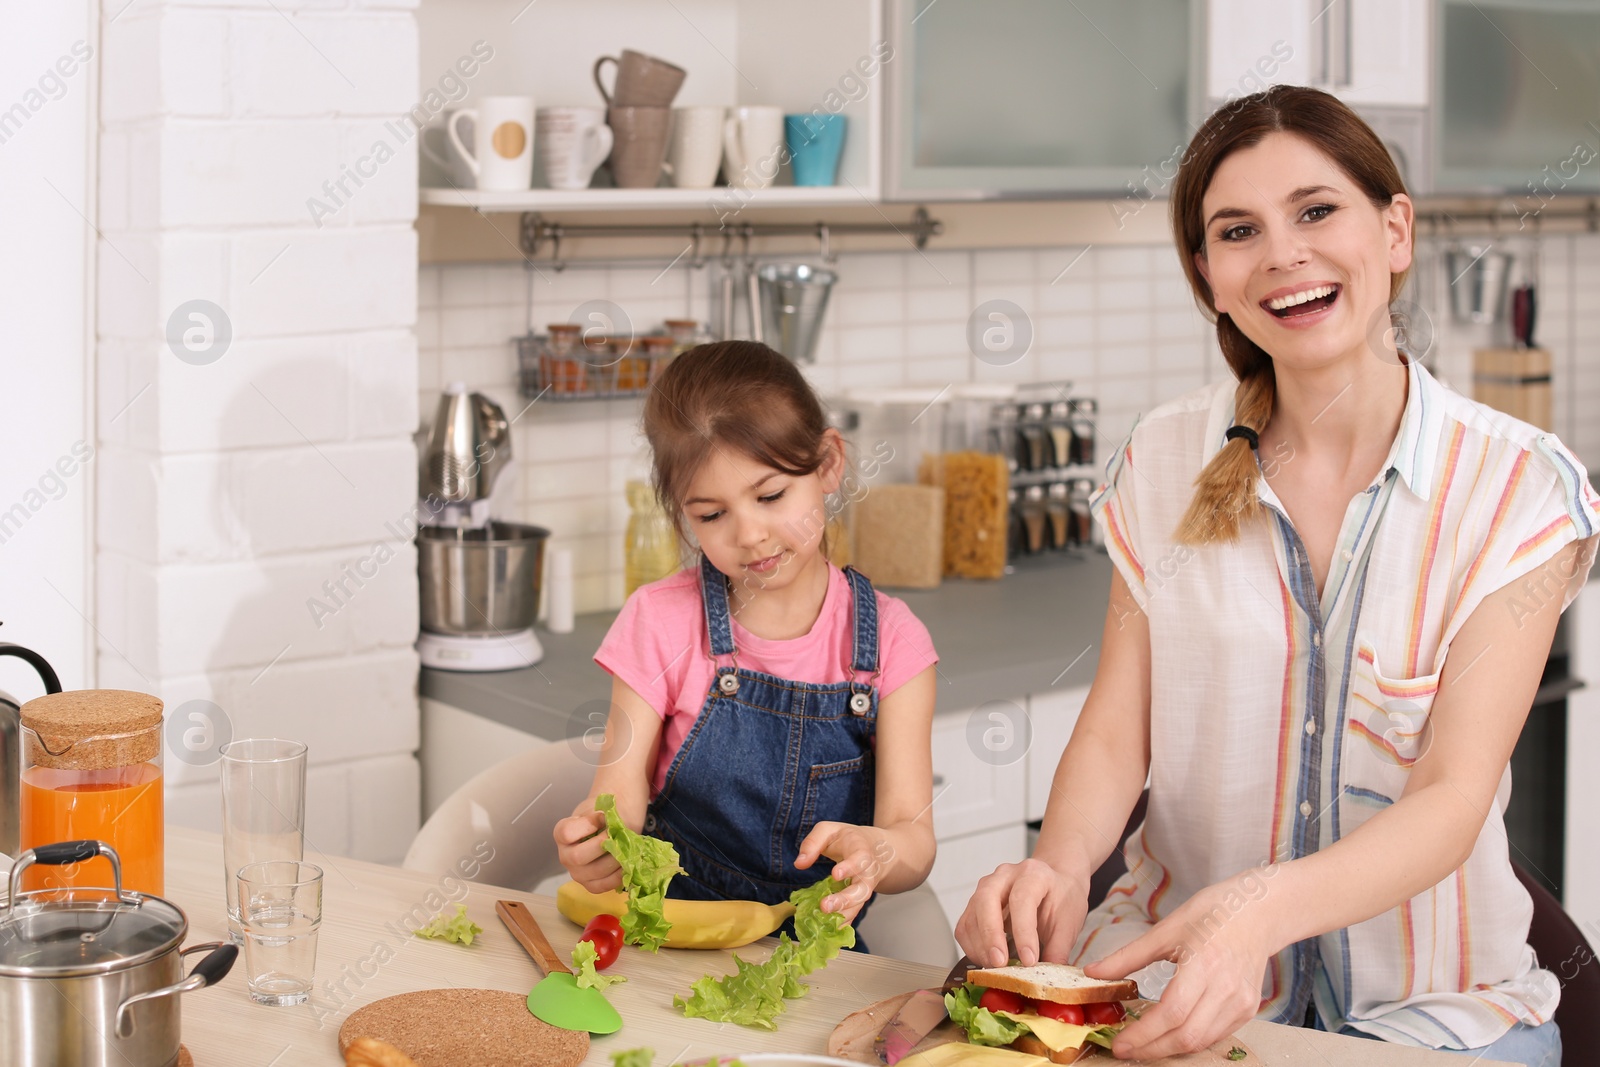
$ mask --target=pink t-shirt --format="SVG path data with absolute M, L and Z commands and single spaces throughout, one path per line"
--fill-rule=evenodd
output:
M 665 720 L 661 747 L 651 786 L 652 797 L 663 787 L 669 766 L 696 719 L 709 693 L 715 671 L 704 619 L 698 569 L 688 569 L 637 589 L 627 600 L 594 657 L 596 663 L 640 694 Z M 730 621 L 739 667 L 795 681 L 829 685 L 847 680 L 853 642 L 852 592 L 841 570 L 831 565 L 823 606 L 809 633 L 789 640 L 769 640 L 752 634 L 733 617 Z M 879 619 L 879 698 L 887 696 L 938 660 L 928 631 L 902 601 L 875 590 Z

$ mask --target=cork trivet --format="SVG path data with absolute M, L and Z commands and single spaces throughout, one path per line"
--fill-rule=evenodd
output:
M 415 1060 L 421 1067 L 573 1067 L 587 1055 L 591 1035 L 557 1028 L 534 1017 L 527 1008 L 525 995 L 502 991 L 474 989 L 435 989 L 387 997 L 357 1010 L 346 1019 L 338 1032 L 341 1055 L 358 1037 L 369 1036 L 391 1044 Z
M 31 765 L 53 768 L 93 770 L 138 764 L 154 759 L 160 751 L 161 735 L 157 728 L 162 720 L 163 702 L 153 695 L 124 690 L 81 690 L 45 695 L 26 702 L 21 709 L 21 724 L 37 734 L 27 738 L 27 757 Z
M 194 1061 L 192 1055 L 186 1047 L 180 1044 L 177 1067 L 194 1067 Z

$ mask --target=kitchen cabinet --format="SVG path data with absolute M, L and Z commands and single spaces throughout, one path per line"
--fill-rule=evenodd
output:
M 1153 171 L 1185 145 L 1202 111 L 1202 6 L 1200 0 L 993 0 L 981 4 L 888 0 L 888 34 L 896 56 L 888 68 L 886 194 L 889 199 L 966 199 L 1121 194 L 1149 168 Z
M 1430 72 L 1429 4 L 1434 0 L 1210 0 L 1207 21 L 1207 96 L 1215 104 L 1280 83 L 1310 85 L 1327 90 L 1355 108 L 1376 106 L 1421 108 L 1427 104 Z
M 442 124 L 444 108 L 467 107 L 488 95 L 532 95 L 537 106 L 604 106 L 590 73 L 597 58 L 630 48 L 670 61 L 689 72 L 672 105 L 775 105 L 790 113 L 841 113 L 849 122 L 836 186 L 796 187 L 785 164 L 773 188 L 751 191 L 676 188 L 497 191 L 422 188 L 422 203 L 500 211 L 695 209 L 709 224 L 749 206 L 816 206 L 877 201 L 880 191 L 882 85 L 893 60 L 885 45 L 880 0 L 810 0 L 805 4 L 776 4 L 753 0 L 702 0 L 665 4 L 649 0 L 612 0 L 602 12 L 586 0 L 551 0 L 508 6 L 496 0 L 422 0 L 419 7 L 421 85 L 425 101 L 444 99 L 442 108 L 432 108 L 431 126 Z M 475 42 L 487 42 L 494 53 L 469 80 L 455 74 L 456 59 L 470 53 Z M 437 149 L 441 138 L 429 133 L 428 144 Z
M 1435 184 L 1438 192 L 1509 194 L 1546 200 L 1558 193 L 1600 191 L 1600 126 L 1595 123 L 1595 102 L 1600 99 L 1600 6 L 1586 0 L 1438 0 L 1440 70 L 1435 85 L 1435 134 L 1439 145 Z

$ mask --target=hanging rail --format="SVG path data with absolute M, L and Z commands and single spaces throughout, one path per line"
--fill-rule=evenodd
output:
M 537 256 L 547 243 L 551 249 L 551 263 L 561 269 L 561 241 L 571 238 L 627 238 L 680 236 L 692 242 L 688 253 L 690 266 L 699 267 L 705 262 L 704 246 L 707 242 L 721 240 L 725 259 L 732 241 L 740 241 L 747 256 L 752 239 L 781 236 L 811 236 L 817 238 L 823 258 L 833 260 L 830 238 L 839 235 L 864 234 L 898 234 L 910 240 L 919 250 L 924 248 L 930 238 L 943 233 L 943 224 L 919 206 L 903 226 L 887 221 L 880 223 L 742 223 L 717 227 L 698 222 L 670 224 L 569 224 L 552 221 L 537 213 L 529 212 L 521 216 L 520 237 L 522 252 L 530 258 Z
M 1450 211 L 1422 204 L 1416 214 L 1417 222 L 1429 224 L 1429 236 L 1449 235 L 1459 229 L 1488 226 L 1497 233 L 1502 225 L 1514 225 L 1517 231 L 1538 235 L 1545 224 L 1581 222 L 1584 230 L 1591 233 L 1600 232 L 1600 198 L 1569 196 L 1542 201 L 1536 198 L 1512 197 L 1499 202 L 1510 206 L 1486 208 L 1474 205 L 1459 211 Z

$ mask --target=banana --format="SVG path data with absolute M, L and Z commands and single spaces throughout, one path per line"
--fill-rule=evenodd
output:
M 664 944 L 670 948 L 697 949 L 739 948 L 772 933 L 795 911 L 792 904 L 766 905 L 751 901 L 695 901 L 670 899 L 664 900 L 664 916 L 671 926 Z M 626 911 L 627 898 L 620 890 L 595 895 L 574 881 L 560 885 L 557 895 L 558 909 L 563 916 L 582 927 L 597 914 L 610 914 L 620 918 Z

